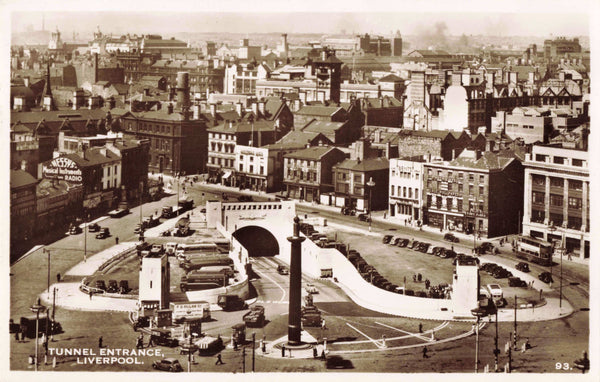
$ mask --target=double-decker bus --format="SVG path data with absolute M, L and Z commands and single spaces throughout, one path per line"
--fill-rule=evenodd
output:
M 547 241 L 529 236 L 525 236 L 519 235 L 517 239 L 516 248 L 516 256 L 538 264 L 547 266 L 552 264 L 552 253 L 553 247 L 552 243 L 548 242 Z

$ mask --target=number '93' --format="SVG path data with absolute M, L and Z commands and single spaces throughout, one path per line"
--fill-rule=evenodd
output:
M 556 370 L 571 370 L 570 364 L 568 363 L 562 363 L 558 362 L 555 364 Z

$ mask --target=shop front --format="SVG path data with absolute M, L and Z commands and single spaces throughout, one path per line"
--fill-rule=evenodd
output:
M 427 223 L 430 227 L 433 227 L 443 229 L 444 225 L 444 214 L 436 212 L 428 211 L 427 218 L 428 218 Z

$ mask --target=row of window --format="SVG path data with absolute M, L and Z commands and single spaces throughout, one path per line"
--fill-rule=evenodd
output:
M 304 160 L 291 158 L 287 158 L 289 168 L 290 167 L 313 167 L 316 165 L 316 161 L 312 160 Z
M 317 172 L 315 171 L 306 171 L 292 170 L 288 168 L 287 174 L 287 178 L 297 178 L 300 180 L 313 181 L 317 182 Z
M 230 168 L 234 167 L 234 159 L 222 158 L 212 157 L 212 156 L 208 158 L 208 162 L 209 164 L 220 165 Z
M 572 197 L 568 197 L 568 205 L 570 209 L 582 210 L 582 198 Z M 562 207 L 564 202 L 564 195 L 550 194 L 550 205 L 557 207 Z M 535 204 L 544 204 L 546 199 L 545 198 L 545 193 L 533 191 L 532 194 L 532 202 Z
M 215 139 L 228 140 L 235 141 L 235 135 L 233 134 L 224 134 L 209 132 L 208 135 L 209 139 Z
M 171 134 L 171 127 L 167 125 L 157 125 L 149 123 L 141 122 L 139 124 L 139 130 L 141 131 L 158 133 Z M 131 128 L 131 124 L 129 122 L 128 127 Z
M 434 170 L 430 168 L 428 170 L 428 176 L 431 177 L 435 176 L 440 177 L 444 176 L 443 175 L 443 170 Z M 473 173 L 468 173 L 468 181 L 470 182 L 474 182 L 475 180 L 475 174 Z M 457 172 L 457 176 L 459 181 L 462 181 L 464 178 L 464 173 L 462 172 Z M 478 178 L 480 184 L 485 182 L 485 175 L 480 174 Z M 450 178 L 454 178 L 455 180 L 454 172 L 449 170 L 448 172 L 447 170 L 447 177 Z
M 398 186 L 397 187 L 398 194 L 396 196 L 395 190 L 396 192 L 396 186 L 392 185 L 391 184 L 390 194 L 391 196 L 395 196 L 407 198 L 413 198 L 413 189 L 412 187 Z M 418 199 L 419 192 L 419 188 L 415 188 L 414 191 L 414 198 Z
M 214 152 L 234 153 L 235 145 L 236 144 L 225 144 L 218 142 L 212 142 L 210 143 L 211 147 L 211 151 Z
M 567 181 L 568 183 L 568 187 L 570 190 L 583 191 L 583 182 L 579 180 L 566 179 L 562 178 L 554 177 L 550 177 L 550 186 L 555 187 L 564 188 L 564 182 Z M 540 186 L 545 186 L 546 182 L 546 176 L 536 174 L 532 174 L 532 181 L 533 185 Z
M 106 166 L 108 167 L 104 167 L 104 172 L 105 176 L 110 176 L 111 174 L 111 166 Z M 114 165 L 114 174 L 116 175 L 118 171 L 118 165 Z
M 400 178 L 411 179 L 416 179 L 416 180 L 420 179 L 420 173 L 418 172 L 412 172 L 402 171 L 398 170 L 397 174 L 396 171 L 397 170 L 393 169 L 391 171 L 391 177 L 395 177 L 396 176 Z
M 582 218 L 577 216 L 568 216 L 567 223 L 567 228 L 571 229 L 580 230 L 583 223 Z M 545 211 L 543 210 L 532 209 L 530 221 L 536 223 L 545 224 Z M 555 227 L 559 227 L 563 225 L 564 218 L 562 214 L 551 213 L 549 216 L 549 220 L 553 223 Z M 588 222 L 586 230 L 589 230 L 589 219 L 586 221 Z
M 240 163 L 239 166 L 239 171 L 241 172 L 245 172 L 244 167 L 245 169 L 244 163 Z M 251 164 L 250 163 L 248 172 L 250 173 L 254 173 L 254 165 Z M 267 175 L 264 172 L 264 166 L 260 166 L 260 170 L 259 174 L 263 175 Z
M 566 157 L 557 156 L 553 156 L 551 162 L 551 163 L 565 165 L 569 165 L 569 159 Z M 583 167 L 586 161 L 579 159 L 575 158 L 571 158 L 570 163 L 572 166 L 579 167 Z M 536 154 L 535 159 L 535 161 L 540 162 L 546 162 L 549 156 L 548 155 L 540 154 Z

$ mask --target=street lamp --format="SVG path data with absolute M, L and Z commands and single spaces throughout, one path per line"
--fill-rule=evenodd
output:
M 476 338 L 476 343 L 475 364 L 475 373 L 478 373 L 479 353 L 479 328 L 480 318 L 486 315 L 486 310 L 480 307 L 471 310 L 471 314 L 476 317 L 476 324 L 475 328 Z
M 550 272 L 552 277 L 553 271 L 553 258 L 555 247 L 555 241 L 556 240 L 552 239 L 552 244 L 550 258 Z M 553 222 L 551 221 L 549 222 L 547 230 L 553 233 L 557 230 L 557 229 Z
M 375 183 L 372 178 L 371 176 L 369 180 L 366 184 L 369 188 L 369 231 L 371 231 L 372 225 L 372 190 L 375 185 Z
M 33 306 L 29 307 L 31 311 L 36 314 L 36 318 L 35 341 L 35 355 L 34 359 L 35 365 L 35 371 L 37 371 L 38 361 L 38 349 L 39 321 L 39 315 L 41 311 L 42 313 L 46 311 L 46 307 L 42 305 L 41 304 L 39 297 L 37 301 Z

